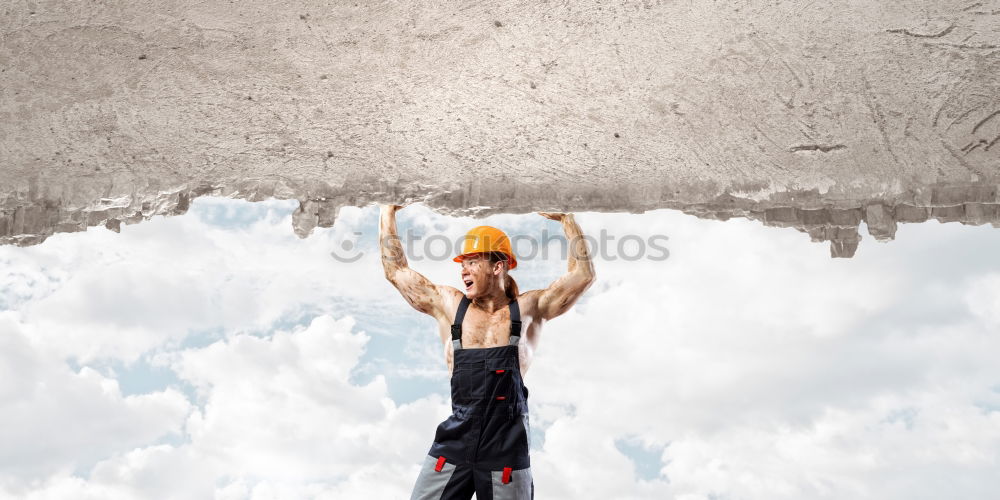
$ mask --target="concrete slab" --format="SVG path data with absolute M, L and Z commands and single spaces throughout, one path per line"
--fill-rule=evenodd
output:
M 750 217 L 771 225 L 797 227 L 819 241 L 831 240 L 831 256 L 853 256 L 862 219 L 878 239 L 892 239 L 896 223 L 932 219 L 997 225 L 1000 124 L 1000 1 L 798 2 L 746 0 L 722 3 L 689 1 L 561 2 L 324 2 L 259 0 L 242 2 L 120 1 L 72 2 L 15 0 L 0 7 L 0 241 L 33 245 L 54 232 L 133 223 L 156 214 L 183 213 L 193 197 L 212 193 L 258 201 L 271 196 L 301 200 L 294 230 L 301 235 L 334 222 L 338 206 L 384 201 L 421 201 L 455 215 L 554 210 L 640 211 L 667 207 L 710 218 Z

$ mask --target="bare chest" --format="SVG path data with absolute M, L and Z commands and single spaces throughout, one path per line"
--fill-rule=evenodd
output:
M 466 314 L 462 326 L 462 346 L 468 348 L 478 348 L 499 346 L 508 344 L 510 339 L 511 325 L 509 310 L 501 310 L 491 315 L 478 311 L 470 310 Z

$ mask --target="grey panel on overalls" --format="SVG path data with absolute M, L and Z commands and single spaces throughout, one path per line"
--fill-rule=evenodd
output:
M 493 500 L 517 500 L 533 498 L 532 483 L 532 478 L 530 468 L 518 470 L 512 470 L 509 484 L 503 484 L 502 479 L 503 471 L 492 471 L 492 486 Z
M 428 455 L 425 458 L 411 496 L 411 500 L 440 500 L 448 483 L 456 469 L 456 465 L 451 463 L 444 463 L 440 472 L 435 470 L 437 462 L 435 458 Z

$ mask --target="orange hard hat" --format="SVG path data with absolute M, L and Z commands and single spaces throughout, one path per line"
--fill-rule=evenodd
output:
M 465 235 L 461 254 L 452 259 L 456 262 L 461 262 L 467 255 L 475 253 L 502 252 L 508 256 L 510 263 L 509 269 L 514 269 L 518 263 L 512 251 L 510 241 L 506 234 L 502 230 L 489 226 L 478 226 L 473 228 Z

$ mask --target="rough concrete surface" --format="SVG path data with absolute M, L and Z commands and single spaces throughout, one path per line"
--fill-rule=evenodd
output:
M 301 236 L 333 222 L 339 206 L 420 200 L 447 213 L 476 215 L 537 210 L 641 211 L 668 207 L 711 218 L 752 217 L 770 225 L 799 227 L 817 241 L 831 241 L 832 256 L 852 256 L 862 219 L 878 239 L 892 238 L 897 223 L 936 219 L 999 226 L 1000 117 L 1000 0 L 941 2 L 931 0 L 818 2 L 769 0 L 698 1 L 530 2 L 83 1 L 13 1 L 0 5 L 0 237 L 3 243 L 36 244 L 54 232 L 140 221 L 155 214 L 183 213 L 194 196 L 214 194 L 257 200 L 272 196 L 301 200 L 294 227 Z

